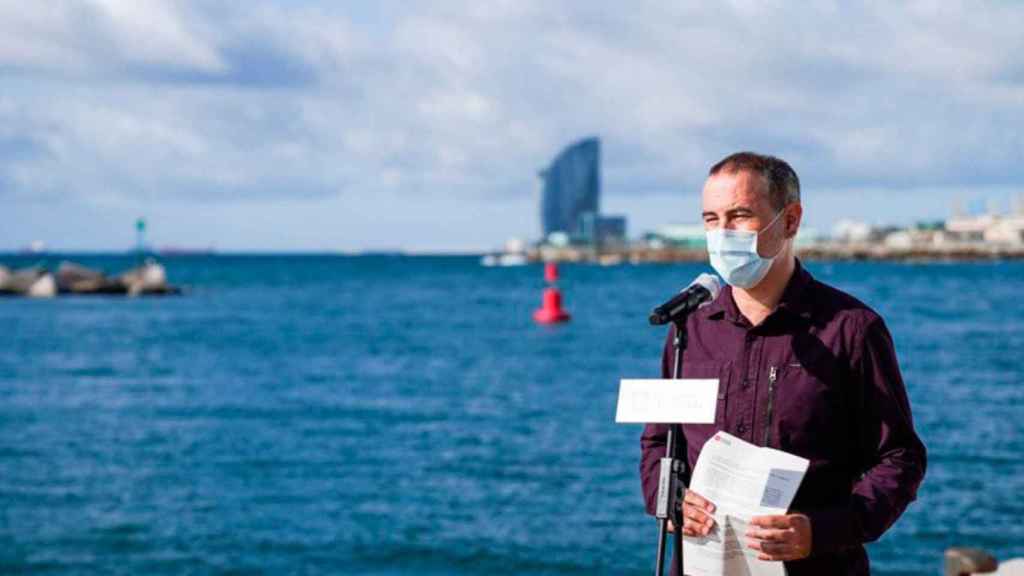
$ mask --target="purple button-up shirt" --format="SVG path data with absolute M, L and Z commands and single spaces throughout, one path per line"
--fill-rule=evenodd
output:
M 737 309 L 730 286 L 723 289 L 715 301 L 691 315 L 687 322 L 688 346 L 683 356 L 683 378 L 718 378 L 720 382 L 715 425 L 683 425 L 689 471 L 693 469 L 702 446 L 719 429 L 758 445 L 767 445 L 809 459 L 810 466 L 789 511 L 808 515 L 812 528 L 812 552 L 808 559 L 786 563 L 789 575 L 868 575 L 869 565 L 863 543 L 877 540 L 914 499 L 925 472 L 927 451 L 915 431 L 891 337 L 881 317 L 857 299 L 813 279 L 798 263 L 775 312 L 754 328 Z M 647 512 L 653 514 L 657 492 L 659 459 L 664 455 L 667 426 L 648 424 L 642 433 L 640 473 Z M 663 352 L 662 376 L 672 377 L 672 333 Z

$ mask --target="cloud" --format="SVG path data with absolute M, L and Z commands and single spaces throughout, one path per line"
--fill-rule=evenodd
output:
M 85 2 L 57 0 L 26 7 L 25 3 L 8 1 L 0 3 L 0 18 L 3 22 L 3 38 L 0 42 L 0 63 L 10 69 L 28 69 L 60 75 L 80 76 L 116 71 L 126 65 L 171 66 L 210 72 L 222 70 L 224 65 L 210 39 L 199 33 L 190 13 L 178 3 L 155 0 L 93 0 Z
M 21 202 L 74 201 L 96 205 L 140 202 L 203 203 L 266 199 L 292 200 L 371 196 L 408 199 L 395 210 L 430 208 L 420 200 L 436 194 L 479 205 L 500 198 L 528 199 L 537 189 L 536 173 L 564 145 L 583 135 L 598 134 L 604 139 L 606 193 L 638 197 L 696 190 L 709 163 L 736 149 L 756 149 L 789 158 L 801 174 L 805 188 L 921 190 L 1013 186 L 1023 179 L 1019 111 L 1024 103 L 1024 37 L 1018 33 L 1024 9 L 1012 3 L 914 2 L 904 4 L 731 2 L 727 3 L 505 2 L 378 3 L 352 7 L 323 2 L 206 2 L 95 0 L 90 2 L 0 3 L 0 69 L 6 76 L 0 110 L 0 197 Z

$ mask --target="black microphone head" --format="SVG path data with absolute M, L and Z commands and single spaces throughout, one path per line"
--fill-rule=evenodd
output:
M 706 273 L 702 273 L 692 282 L 690 286 L 698 285 L 708 290 L 710 297 L 699 306 L 703 307 L 716 299 L 721 291 L 722 285 L 721 280 L 715 275 Z
M 653 310 L 649 316 L 649 324 L 654 325 L 662 325 L 674 320 L 677 315 L 687 314 L 691 311 L 707 304 L 716 299 L 721 289 L 721 283 L 717 276 L 703 273 L 671 300 Z

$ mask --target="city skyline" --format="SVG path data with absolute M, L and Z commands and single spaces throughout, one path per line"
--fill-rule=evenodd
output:
M 0 67 L 6 74 L 0 101 L 0 202 L 5 223 L 0 229 L 0 251 L 17 250 L 39 239 L 55 250 L 123 250 L 133 246 L 135 218 L 147 217 L 151 244 L 236 251 L 490 250 L 512 237 L 540 238 L 538 170 L 566 145 L 590 134 L 602 138 L 602 212 L 628 216 L 631 238 L 670 222 L 698 222 L 700 186 L 708 166 L 730 152 L 748 148 L 790 160 L 802 178 L 807 225 L 823 230 L 846 218 L 882 225 L 947 218 L 956 200 L 973 212 L 991 201 L 1004 208 L 1024 187 L 1023 138 L 1015 126 L 1024 97 L 1024 40 L 1018 32 L 1024 7 L 1009 4 L 913 3 L 900 6 L 824 4 L 811 7 L 737 2 L 714 5 L 499 3 L 483 8 L 467 2 L 446 2 L 429 7 L 392 2 L 343 8 L 324 2 L 260 2 L 244 8 L 227 3 L 98 0 L 33 7 L 0 2 Z

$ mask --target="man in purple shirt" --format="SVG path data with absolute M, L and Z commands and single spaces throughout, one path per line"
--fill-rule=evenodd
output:
M 727 157 L 712 167 L 701 196 L 711 264 L 729 285 L 709 304 L 687 319 L 688 346 L 683 357 L 683 378 L 717 378 L 720 382 L 715 425 L 684 425 L 682 443 L 690 471 L 704 443 L 720 429 L 752 443 L 775 448 L 809 459 L 810 466 L 787 515 L 754 517 L 745 543 L 764 560 L 785 562 L 789 576 L 868 575 L 869 563 L 863 544 L 878 539 L 914 499 L 926 467 L 926 450 L 916 433 L 890 334 L 880 316 L 855 298 L 812 278 L 795 257 L 793 243 L 802 219 L 798 177 L 788 164 L 774 157 L 742 152 Z M 640 471 L 647 512 L 653 514 L 657 492 L 659 459 L 664 455 L 667 426 L 648 424 L 642 434 Z M 715 530 L 713 503 L 688 490 L 683 508 L 684 534 L 697 537 Z M 670 377 L 672 366 L 671 332 L 662 355 L 662 377 Z

